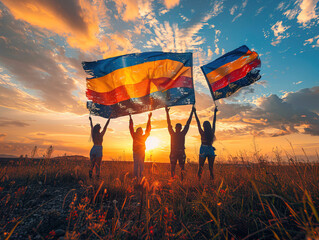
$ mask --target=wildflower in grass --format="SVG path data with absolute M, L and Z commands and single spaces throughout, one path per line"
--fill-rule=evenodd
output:
M 78 207 L 79 212 L 80 211 L 84 211 L 84 210 L 86 206 L 85 204 L 79 204 Z
M 223 194 L 227 193 L 226 192 L 224 189 L 220 189 L 220 193 Z
M 93 220 L 94 218 L 93 213 L 89 214 L 88 214 L 86 218 L 86 220 Z
M 82 197 L 81 202 L 88 204 L 90 201 L 90 200 L 87 196 L 83 198 Z
M 149 230 L 150 235 L 154 235 L 154 228 L 155 227 L 151 226 L 150 225 Z
M 55 236 L 56 234 L 57 233 L 53 230 L 49 232 L 50 237 L 51 236 Z

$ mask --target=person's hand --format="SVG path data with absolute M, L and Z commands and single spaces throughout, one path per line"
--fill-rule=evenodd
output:
M 192 111 L 195 112 L 196 112 L 195 104 L 194 106 L 193 104 Z
M 152 112 L 150 112 L 148 116 L 150 119 L 152 116 Z
M 166 105 L 165 110 L 167 113 L 168 113 L 170 109 L 170 107 L 169 109 Z
M 215 113 L 219 111 L 218 110 L 217 105 L 214 110 Z

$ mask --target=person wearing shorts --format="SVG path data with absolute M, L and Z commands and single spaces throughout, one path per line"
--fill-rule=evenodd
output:
M 103 141 L 103 138 L 109 124 L 111 116 L 110 116 L 104 127 L 102 131 L 100 132 L 101 127 L 100 124 L 96 124 L 93 128 L 92 118 L 90 117 L 89 117 L 91 129 L 91 135 L 94 145 L 91 150 L 90 152 L 90 156 L 91 166 L 89 172 L 89 177 L 92 178 L 93 171 L 95 167 L 95 170 L 97 179 L 99 179 L 100 175 L 100 170 L 102 158 L 103 154 L 102 155 L 103 149 L 102 145 Z
M 180 166 L 181 170 L 181 180 L 185 179 L 184 178 L 185 164 L 186 157 L 185 150 L 185 137 L 189 129 L 189 126 L 192 119 L 193 111 L 191 111 L 189 118 L 183 130 L 182 129 L 182 125 L 178 122 L 175 126 L 175 132 L 173 129 L 170 118 L 169 113 L 169 108 L 165 107 L 167 119 L 168 129 L 168 130 L 171 137 L 171 150 L 170 154 L 171 172 L 172 179 L 175 175 L 175 171 L 177 163 L 178 162 Z
M 145 143 L 150 134 L 151 128 L 151 119 L 152 113 L 149 113 L 147 125 L 144 135 L 141 127 L 138 127 L 135 132 L 133 122 L 131 115 L 129 115 L 130 119 L 129 124 L 129 128 L 133 141 L 133 154 L 134 166 L 133 171 L 134 175 L 137 179 L 142 176 L 143 170 L 144 170 L 145 150 L 146 148 Z
M 200 181 L 204 165 L 207 157 L 208 160 L 210 175 L 211 180 L 214 180 L 213 167 L 216 155 L 215 153 L 215 149 L 212 145 L 215 138 L 215 133 L 216 117 L 218 109 L 215 107 L 212 128 L 210 122 L 206 121 L 203 124 L 204 131 L 201 127 L 201 124 L 199 119 L 197 115 L 195 107 L 193 109 L 194 113 L 197 123 L 199 132 L 201 136 L 201 144 L 199 157 L 199 161 L 198 178 Z

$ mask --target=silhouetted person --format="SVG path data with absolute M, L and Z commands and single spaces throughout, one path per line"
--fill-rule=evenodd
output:
M 175 131 L 173 130 L 170 119 L 169 112 L 170 109 L 166 107 L 165 109 L 167 118 L 168 130 L 171 137 L 171 150 L 170 154 L 171 172 L 172 179 L 175 175 L 175 169 L 178 161 L 181 169 L 181 179 L 182 181 L 184 177 L 185 163 L 186 158 L 185 149 L 185 137 L 189 129 L 189 126 L 192 119 L 193 113 L 193 108 L 190 114 L 189 118 L 183 130 L 182 129 L 182 125 L 178 122 L 175 126 Z
M 142 176 L 142 173 L 144 169 L 145 151 L 146 148 L 145 143 L 146 139 L 149 137 L 151 129 L 151 119 L 152 113 L 149 113 L 148 117 L 147 128 L 146 126 L 145 134 L 143 134 L 143 131 L 141 127 L 137 127 L 136 132 L 134 130 L 133 121 L 131 115 L 128 116 L 130 117 L 129 126 L 130 132 L 133 139 L 133 150 L 134 170 L 134 176 L 138 178 Z
M 89 117 L 91 129 L 91 134 L 94 145 L 91 150 L 90 153 L 91 167 L 89 171 L 89 177 L 92 178 L 92 176 L 93 170 L 95 166 L 96 176 L 98 179 L 100 176 L 100 169 L 102 158 L 103 149 L 102 144 L 104 135 L 109 124 L 111 116 L 110 116 L 105 125 L 102 131 L 100 132 L 101 127 L 100 124 L 96 124 L 93 128 L 92 118 L 90 117 Z
M 208 158 L 209 168 L 211 180 L 213 180 L 214 179 L 213 168 L 214 161 L 216 156 L 215 152 L 215 148 L 212 145 L 215 138 L 215 133 L 216 117 L 218 109 L 215 106 L 214 112 L 213 127 L 211 127 L 211 125 L 209 121 L 205 121 L 203 124 L 204 131 L 201 127 L 200 121 L 198 118 L 195 107 L 193 107 L 193 109 L 197 123 L 199 132 L 201 136 L 201 145 L 200 149 L 199 162 L 198 179 L 200 180 L 206 158 Z

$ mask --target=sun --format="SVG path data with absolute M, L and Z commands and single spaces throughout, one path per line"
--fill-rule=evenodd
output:
M 145 143 L 147 152 L 148 150 L 152 150 L 158 147 L 160 142 L 160 141 L 157 137 L 153 137 L 152 136 L 148 137 Z

